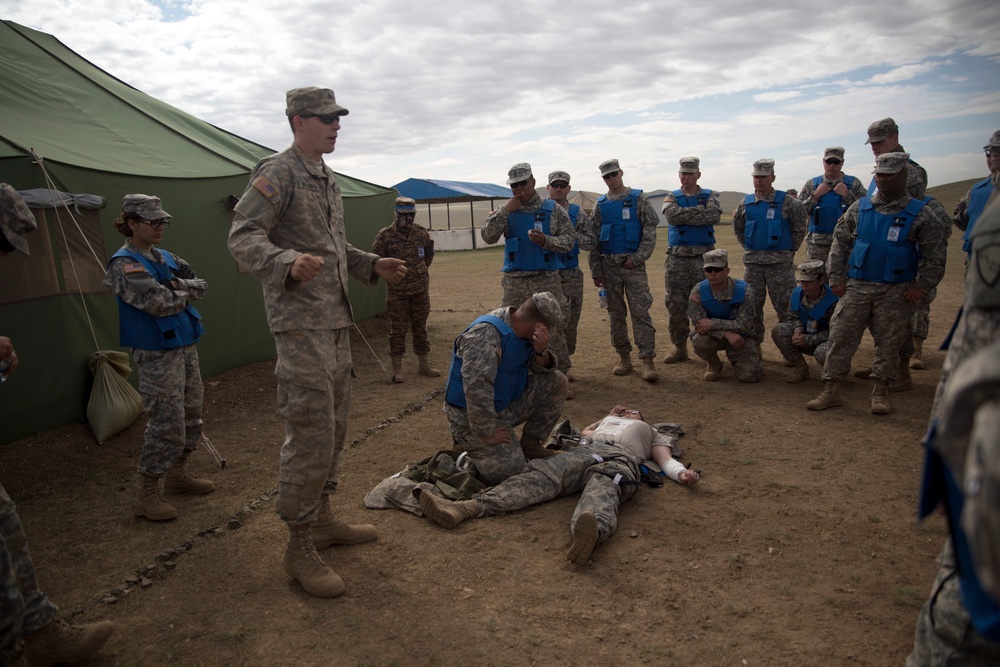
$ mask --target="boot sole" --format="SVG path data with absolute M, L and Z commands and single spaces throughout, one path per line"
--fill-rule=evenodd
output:
M 315 597 L 326 598 L 335 598 L 340 596 L 346 592 L 346 585 L 341 581 L 340 585 L 336 587 L 327 589 L 320 589 L 308 587 L 300 578 L 293 573 L 286 567 L 285 570 L 286 575 L 298 582 L 307 593 Z
M 439 525 L 447 529 L 454 529 L 461 522 L 452 515 L 439 506 L 436 502 L 436 497 L 429 493 L 425 492 L 421 492 L 418 498 L 419 505 L 426 516 Z
M 573 533 L 574 542 L 567 552 L 566 556 L 569 561 L 577 565 L 585 565 L 589 560 L 590 556 L 598 541 L 599 533 L 596 518 L 592 513 L 587 512 L 580 515 L 575 525 Z
M 807 409 L 815 411 L 820 411 L 831 408 L 836 407 L 840 407 L 843 405 L 842 401 L 837 401 L 839 402 L 816 405 L 807 405 Z

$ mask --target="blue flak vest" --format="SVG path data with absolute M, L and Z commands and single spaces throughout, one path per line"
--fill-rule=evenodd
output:
M 809 226 L 809 232 L 827 234 L 832 234 L 836 224 L 847 208 L 841 196 L 835 192 L 830 191 L 819 199 L 812 213 Z M 852 176 L 845 175 L 842 180 L 848 188 L 852 187 L 856 179 Z M 811 180 L 815 189 L 825 180 L 823 176 L 817 176 Z
M 557 254 L 554 263 L 556 269 L 573 269 L 579 267 L 579 242 L 575 241 L 573 247 L 569 252 Z M 579 216 L 580 206 L 575 204 L 570 204 L 567 208 L 567 212 L 570 218 L 573 228 L 576 229 Z
M 744 201 L 746 221 L 744 233 L 744 249 L 761 251 L 770 250 L 792 250 L 791 226 L 784 218 L 781 211 L 783 202 L 786 195 L 785 191 L 775 191 L 774 199 L 771 203 L 763 200 L 754 202 L 754 194 L 747 195 Z
M 832 291 L 829 285 L 823 285 L 823 296 L 811 309 L 805 310 L 802 305 L 803 289 L 797 286 L 793 291 L 790 300 L 789 310 L 796 314 L 802 323 L 807 334 L 813 334 L 829 329 L 829 318 L 827 314 L 832 306 L 840 299 Z
M 668 243 L 670 247 L 689 246 L 706 246 L 715 244 L 714 226 L 708 225 L 676 225 L 668 224 Z M 682 208 L 691 208 L 699 205 L 704 206 L 707 202 L 711 194 L 711 190 L 702 188 L 697 195 L 688 196 L 679 188 L 672 193 L 678 205 Z
M 618 200 L 610 200 L 606 193 L 598 199 L 597 205 L 601 213 L 602 223 L 600 237 L 600 253 L 611 255 L 633 253 L 637 251 L 641 241 L 641 222 L 638 215 L 638 200 L 643 191 L 633 188 L 625 198 Z
M 902 283 L 912 281 L 916 275 L 920 256 L 918 245 L 907 238 L 920 211 L 933 198 L 927 197 L 923 200 L 911 199 L 904 210 L 896 214 L 881 214 L 875 208 L 870 198 L 860 199 L 855 243 L 848 261 L 850 278 L 879 283 Z
M 735 286 L 732 299 L 725 304 L 715 299 L 708 280 L 703 280 L 699 285 L 699 292 L 702 306 L 712 319 L 718 319 L 731 320 L 735 318 L 738 309 L 745 299 L 747 284 L 744 280 L 734 279 Z
M 494 407 L 496 412 L 502 411 L 523 394 L 526 388 L 531 360 L 534 352 L 532 343 L 519 337 L 508 324 L 498 317 L 491 315 L 483 315 L 475 320 L 465 331 L 479 324 L 486 323 L 495 327 L 502 337 L 502 351 L 493 385 L 494 393 Z M 462 371 L 462 360 L 456 353 L 460 336 L 455 341 L 446 390 L 446 401 L 455 406 L 465 409 L 467 405 L 464 390 Z
M 118 298 L 120 326 L 120 346 L 148 350 L 162 350 L 179 348 L 198 342 L 204 330 L 199 312 L 189 303 L 183 311 L 173 315 L 162 317 L 156 317 L 137 308 Z M 164 263 L 156 263 L 139 253 L 129 251 L 123 248 L 113 254 L 112 259 L 125 257 L 140 262 L 143 266 L 159 283 L 164 284 L 172 280 L 179 267 L 171 253 L 160 250 Z
M 543 233 L 550 236 L 550 223 L 555 204 L 553 200 L 545 200 L 537 211 L 530 213 L 518 211 L 509 214 L 505 234 L 505 259 L 502 272 L 520 271 L 554 270 L 554 254 L 538 245 L 529 239 L 528 232 L 534 229 L 538 223 Z
M 992 192 L 992 182 L 989 176 L 973 186 L 970 201 L 967 209 L 968 215 L 968 225 L 962 237 L 963 241 L 962 249 L 970 256 L 972 251 L 971 240 L 971 236 L 976 222 L 982 213 L 987 203 Z

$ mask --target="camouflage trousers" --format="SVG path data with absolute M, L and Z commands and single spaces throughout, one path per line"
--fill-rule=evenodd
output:
M 702 335 L 692 331 L 690 336 L 694 353 L 699 357 L 707 361 L 717 357 L 719 351 L 725 351 L 727 358 L 731 364 L 739 381 L 747 383 L 754 383 L 759 380 L 762 372 L 762 364 L 757 349 L 757 341 L 751 337 L 744 337 L 745 343 L 743 347 L 739 349 L 734 348 L 724 337 L 717 338 L 709 335 Z
M 0 581 L 2 598 L 0 605 L 0 664 L 6 664 L 15 648 L 19 637 L 33 633 L 48 624 L 53 618 L 58 608 L 39 590 L 35 571 L 23 529 L 14 504 L 1 483 L 0 486 Z
M 900 350 L 904 343 L 909 342 L 909 324 L 915 306 L 904 299 L 903 294 L 910 284 L 873 283 L 849 278 L 844 296 L 838 301 L 832 318 L 827 354 L 822 376 L 822 380 L 835 380 L 844 378 L 850 370 L 851 362 L 866 328 L 870 328 L 875 341 L 875 358 L 871 367 L 873 379 L 891 382 L 898 379 Z
M 566 372 L 571 366 L 565 332 L 565 324 L 569 308 L 569 304 L 562 291 L 562 280 L 558 271 L 545 271 L 536 274 L 523 276 L 514 276 L 504 273 L 501 282 L 503 289 L 503 300 L 501 306 L 511 306 L 518 307 L 534 294 L 547 291 L 552 293 L 558 301 L 563 318 L 556 326 L 551 328 L 550 345 L 557 358 L 557 369 Z
M 687 313 L 691 290 L 704 279 L 703 255 L 686 256 L 667 254 L 664 265 L 665 303 L 669 318 L 669 334 L 672 344 L 677 347 L 685 347 L 690 331 L 690 322 Z
M 784 321 L 787 317 L 791 294 L 795 287 L 795 281 L 794 266 L 792 261 L 769 264 L 745 264 L 744 280 L 752 287 L 754 318 L 754 328 L 753 335 L 757 342 L 764 340 L 765 330 L 763 310 L 766 294 L 770 296 L 771 303 L 776 313 L 779 322 Z
M 201 440 L 203 431 L 202 406 L 204 393 L 197 350 L 195 344 L 184 347 L 168 350 L 149 350 L 133 349 L 132 354 L 138 373 L 138 387 L 143 399 L 147 422 L 138 468 L 140 474 L 160 478 L 184 452 L 194 451 Z
M 513 428 L 524 423 L 522 436 L 545 442 L 562 413 L 568 382 L 563 372 L 555 372 L 530 374 L 525 392 L 496 416 L 497 426 L 508 426 L 512 436 L 511 442 L 487 445 L 470 429 L 467 413 L 464 409 L 445 403 L 444 411 L 448 415 L 451 435 L 456 446 L 467 453 L 475 463 L 482 479 L 489 484 L 496 484 L 525 470 L 527 463 Z
M 324 331 L 294 331 L 275 333 L 275 339 L 278 358 L 275 371 L 277 378 L 277 407 L 285 420 L 286 434 L 280 451 L 279 494 L 275 510 L 284 521 L 294 524 L 307 524 L 315 521 L 322 495 L 332 494 L 337 490 L 340 458 L 346 441 L 352 382 L 352 358 L 348 328 Z
M 632 328 L 639 359 L 655 358 L 655 329 L 649 311 L 653 302 L 644 265 L 630 270 L 624 268 L 606 256 L 601 256 L 602 273 L 608 302 L 608 316 L 610 323 L 612 345 L 619 355 L 631 355 L 632 347 L 629 339 L 626 318 L 631 313 Z
M 528 462 L 526 470 L 473 497 L 483 505 L 484 515 L 491 516 L 522 509 L 561 497 L 582 492 L 570 522 L 571 532 L 582 512 L 590 512 L 596 517 L 599 531 L 599 542 L 603 542 L 613 535 L 617 526 L 619 504 L 631 498 L 635 493 L 639 476 L 638 463 L 622 449 L 610 445 L 593 443 L 571 449 L 553 457 Z
M 584 276 L 582 270 L 578 268 L 560 270 L 561 285 L 563 294 L 568 304 L 568 315 L 564 314 L 565 319 L 564 330 L 568 355 L 571 356 L 575 354 L 579 322 L 581 316 L 584 297 Z
M 805 354 L 812 355 L 820 365 L 824 365 L 828 350 L 828 340 L 816 345 L 808 345 L 804 347 L 799 347 L 792 343 L 792 339 L 797 327 L 796 323 L 779 322 L 771 330 L 771 338 L 785 359 L 794 362 Z
M 391 356 L 401 356 L 405 354 L 405 341 L 408 327 L 412 333 L 412 347 L 415 354 L 423 356 L 430 352 L 430 345 L 426 329 L 426 325 L 430 311 L 429 293 L 425 291 L 415 294 L 401 294 L 389 288 L 386 299 L 386 309 L 390 324 L 389 344 Z
M 911 319 L 911 337 L 925 340 L 929 334 L 929 323 L 930 307 L 936 296 L 936 288 L 932 288 L 921 301 L 916 304 L 914 315 Z
M 1000 665 L 1000 644 L 980 635 L 971 624 L 969 615 L 964 604 L 953 552 L 949 540 L 945 545 L 939 557 L 941 565 L 927 601 L 922 608 L 915 629 L 913 650 L 906 661 L 906 667 L 944 666 L 981 667 Z
M 819 235 L 816 239 L 814 233 L 809 233 L 806 240 L 807 260 L 820 260 L 826 263 L 832 244 L 832 235 Z

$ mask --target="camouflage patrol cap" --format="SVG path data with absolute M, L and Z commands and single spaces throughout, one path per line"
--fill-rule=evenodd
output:
M 700 173 L 700 160 L 698 157 L 690 156 L 682 157 L 679 161 L 679 173 Z
M 601 163 L 599 166 L 600 173 L 602 177 L 608 174 L 621 170 L 621 168 L 618 159 L 610 159 Z
M 534 177 L 529 163 L 516 163 L 509 169 L 506 184 L 509 185 L 525 181 Z
M 894 174 L 906 169 L 910 157 L 909 153 L 903 152 L 892 152 L 877 156 L 875 168 L 872 172 L 874 174 Z
M 898 127 L 895 121 L 890 117 L 873 122 L 868 128 L 868 138 L 865 143 L 868 144 L 881 141 L 892 135 L 898 135 Z
M 13 187 L 5 183 L 0 183 L 0 230 L 10 245 L 25 255 L 30 255 L 26 235 L 37 228 L 37 223 L 29 208 Z
M 312 86 L 292 89 L 286 92 L 286 116 L 290 117 L 303 114 L 324 115 L 329 114 L 348 115 L 349 111 L 336 103 L 334 91 L 331 89 Z
M 761 159 L 754 162 L 752 176 L 769 176 L 774 175 L 774 169 L 775 161 L 772 159 Z
M 838 146 L 832 146 L 826 148 L 824 152 L 823 159 L 831 158 L 835 158 L 844 161 L 845 153 L 845 148 Z
M 984 149 L 988 149 L 998 147 L 1000 147 L 1000 130 L 996 130 L 992 135 L 989 141 L 985 147 L 984 145 Z
M 703 267 L 717 267 L 724 268 L 728 266 L 728 252 L 724 249 L 718 248 L 706 252 L 703 257 Z
M 821 260 L 815 259 L 806 261 L 798 265 L 796 275 L 796 281 L 812 281 L 816 280 L 825 274 L 825 263 Z
M 414 199 L 400 196 L 396 198 L 394 206 L 396 212 L 407 213 L 416 213 L 416 203 Z
M 143 194 L 128 194 L 123 199 L 123 213 L 135 213 L 145 220 L 158 220 L 173 217 L 162 209 L 160 198 Z
M 562 319 L 562 315 L 560 306 L 554 295 L 550 292 L 545 292 L 535 293 L 532 297 L 535 306 L 550 328 L 554 328 Z
M 548 174 L 548 177 L 547 181 L 549 185 L 557 181 L 565 181 L 568 185 L 570 182 L 570 176 L 567 171 L 557 170 Z

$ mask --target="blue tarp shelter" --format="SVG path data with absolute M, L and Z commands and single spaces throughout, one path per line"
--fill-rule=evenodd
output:
M 475 201 L 499 199 L 508 199 L 511 195 L 510 187 L 484 183 L 410 178 L 393 186 L 402 196 L 411 198 L 420 203 L 441 203 Z

